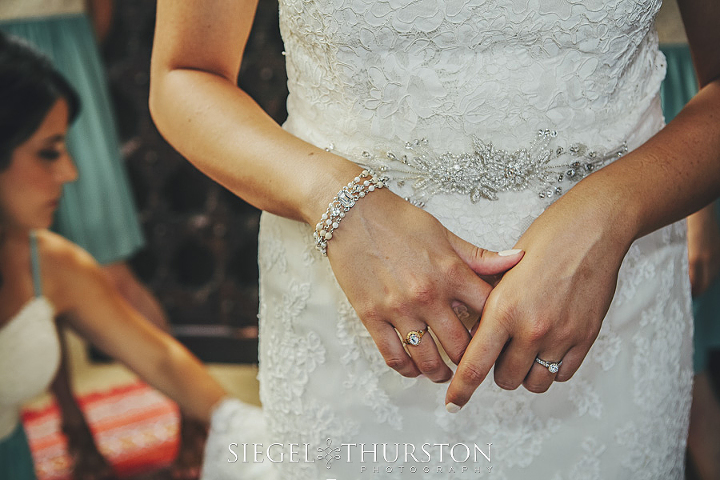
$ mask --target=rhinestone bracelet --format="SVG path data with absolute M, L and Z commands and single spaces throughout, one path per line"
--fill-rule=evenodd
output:
M 327 256 L 327 247 L 328 241 L 332 238 L 334 230 L 338 228 L 340 222 L 359 199 L 378 188 L 383 188 L 386 184 L 387 178 L 377 176 L 374 171 L 370 169 L 364 170 L 346 186 L 342 188 L 330 203 L 326 212 L 322 215 L 321 220 L 316 226 L 314 236 L 316 247 L 324 256 Z

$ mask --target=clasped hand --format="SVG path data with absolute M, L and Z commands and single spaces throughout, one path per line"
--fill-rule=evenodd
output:
M 354 207 L 328 248 L 328 255 L 337 279 L 389 366 L 408 378 L 423 374 L 435 382 L 451 381 L 445 400 L 449 411 L 457 411 L 466 403 L 494 365 L 495 382 L 502 388 L 513 389 L 521 385 L 534 392 L 545 392 L 554 381 L 566 381 L 574 374 L 597 336 L 613 295 L 620 264 L 630 243 L 625 234 L 607 227 L 615 220 L 589 210 L 586 215 L 569 201 L 555 204 L 536 220 L 515 246 L 520 252 L 501 255 L 472 245 L 451 233 L 434 217 L 386 191 L 369 195 Z M 418 345 L 403 345 L 403 338 L 410 331 L 425 331 L 427 326 L 452 362 L 458 365 L 455 376 L 444 362 L 434 341 L 421 340 Z M 457 306 L 483 315 L 471 334 L 457 315 Z M 563 361 L 557 374 L 535 362 L 536 357 L 552 362 Z

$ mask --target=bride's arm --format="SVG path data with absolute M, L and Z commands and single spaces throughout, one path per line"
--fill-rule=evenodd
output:
M 151 75 L 150 108 L 157 126 L 167 140 L 202 171 L 250 203 L 266 211 L 315 225 L 336 193 L 362 170 L 356 164 L 298 139 L 281 129 L 249 96 L 235 85 L 256 6 L 256 0 L 159 0 Z M 417 376 L 421 371 L 434 381 L 445 381 L 452 375 L 432 341 L 424 341 L 414 349 L 411 361 L 394 329 L 404 333 L 430 326 L 453 361 L 458 362 L 471 338 L 452 310 L 453 303 L 462 302 L 475 311 L 481 312 L 490 287 L 473 272 L 498 273 L 512 267 L 522 255 L 501 257 L 468 244 L 448 232 L 436 219 L 383 188 L 366 196 L 350 210 L 328 246 L 328 255 L 337 279 L 389 365 L 405 376 Z
M 311 145 L 283 131 L 236 83 L 244 50 L 254 17 L 257 0 L 232 1 L 180 1 L 158 1 L 157 20 L 151 68 L 150 109 L 158 129 L 175 148 L 203 172 L 256 207 L 286 217 L 310 223 L 317 222 L 334 194 L 361 170 L 355 164 Z
M 675 119 L 642 146 L 610 165 L 585 178 L 537 219 L 519 241 L 517 247 L 527 250 L 523 261 L 504 276 L 490 296 L 479 327 L 448 390 L 446 402 L 463 406 L 494 365 L 495 382 L 503 388 L 512 389 L 522 384 L 532 392 L 544 392 L 554 380 L 566 381 L 575 373 L 596 337 L 613 295 L 621 261 L 635 239 L 682 218 L 705 205 L 720 193 L 720 28 L 720 3 L 713 0 L 686 0 L 680 2 L 701 89 Z M 534 361 L 536 356 L 548 361 L 564 360 L 556 376 Z

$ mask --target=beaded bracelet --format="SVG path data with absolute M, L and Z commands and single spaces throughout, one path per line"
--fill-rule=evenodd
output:
M 326 212 L 322 215 L 321 220 L 316 226 L 314 237 L 316 248 L 326 257 L 328 240 L 332 239 L 334 230 L 338 228 L 340 222 L 345 216 L 348 211 L 355 205 L 357 201 L 368 193 L 385 186 L 388 179 L 384 177 L 378 177 L 372 169 L 365 169 L 346 186 L 342 188 L 330 203 Z

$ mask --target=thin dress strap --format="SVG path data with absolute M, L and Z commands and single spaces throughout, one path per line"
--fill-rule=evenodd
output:
M 42 287 L 40 263 L 39 258 L 37 242 L 35 231 L 31 231 L 30 234 L 31 261 L 33 278 L 33 282 L 34 294 L 36 298 L 42 296 Z

